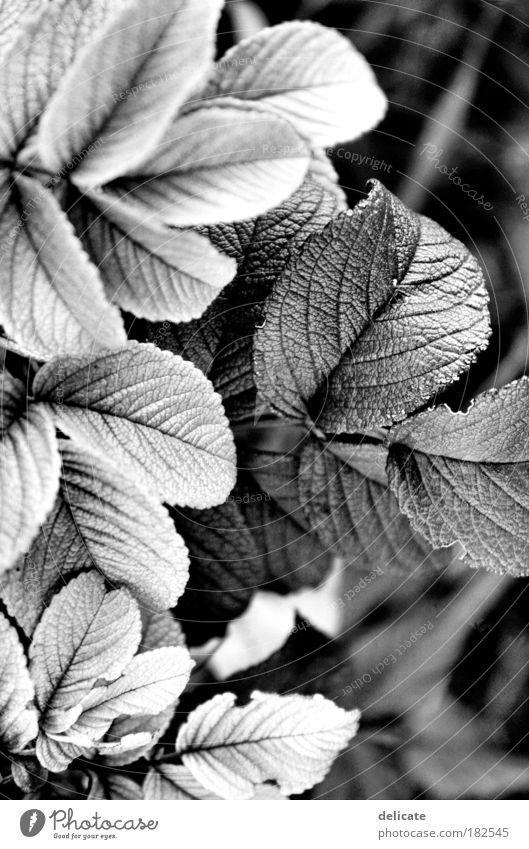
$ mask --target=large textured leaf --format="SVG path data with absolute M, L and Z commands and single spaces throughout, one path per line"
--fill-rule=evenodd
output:
M 251 798 L 255 787 L 265 781 L 275 781 L 284 795 L 302 792 L 318 783 L 325 775 L 335 757 L 354 735 L 358 726 L 359 715 L 357 711 L 346 712 L 322 697 L 283 696 L 253 692 L 250 703 L 240 708 L 235 705 L 235 695 L 228 693 L 217 696 L 195 709 L 179 731 L 176 746 L 184 764 L 201 784 L 223 798 Z
M 94 40 L 80 53 L 66 74 L 42 117 L 39 127 L 40 156 L 45 166 L 54 172 L 97 139 L 96 150 L 83 158 L 72 173 L 72 180 L 82 185 L 102 185 L 138 165 L 152 153 L 179 107 L 206 74 L 213 56 L 215 28 L 221 4 L 216 0 L 158 0 L 155 4 L 139 0 L 129 0 L 105 25 Z
M 400 511 L 396 499 L 390 490 L 384 470 L 388 451 L 381 446 L 367 445 L 350 445 L 334 441 L 329 444 L 323 444 L 311 439 L 304 448 L 300 461 L 300 498 L 312 526 L 325 546 L 333 549 L 353 565 L 364 569 L 401 567 L 410 572 L 433 561 L 433 551 L 423 538 L 412 530 L 408 520 Z
M 266 307 L 266 324 L 255 333 L 255 376 L 260 393 L 282 416 L 303 418 L 308 405 L 322 428 L 338 433 L 388 424 L 405 417 L 406 412 L 417 408 L 466 368 L 486 342 L 489 330 L 486 293 L 481 272 L 465 247 L 432 221 L 412 213 L 376 181 L 367 197 L 348 213 L 336 217 L 321 232 L 310 237 L 284 270 Z
M 76 577 L 54 598 L 42 617 L 35 631 L 30 649 L 30 671 L 35 687 L 37 704 L 41 712 L 40 724 L 44 732 L 57 733 L 71 726 L 82 710 L 81 704 L 99 679 L 113 681 L 131 660 L 139 644 L 141 629 L 139 609 L 127 590 L 106 592 L 104 579 L 93 571 Z
M 12 752 L 23 749 L 29 741 L 36 737 L 38 732 L 37 712 L 31 704 L 34 696 L 34 687 L 29 674 L 23 649 L 15 630 L 4 616 L 0 613 L 0 738 L 2 749 Z
M 308 22 L 291 22 L 265 30 L 243 41 L 227 52 L 219 62 L 205 93 L 209 97 L 232 94 L 240 98 L 261 101 L 277 110 L 291 121 L 297 129 L 315 145 L 331 145 L 341 141 L 351 140 L 374 127 L 384 116 L 386 101 L 368 64 L 349 42 L 333 30 Z
M 190 364 L 153 346 L 132 344 L 118 352 L 109 352 L 93 358 L 54 360 L 39 371 L 34 382 L 34 394 L 52 409 L 62 430 L 96 452 L 104 451 L 113 461 L 124 464 L 131 473 L 166 500 L 196 507 L 209 507 L 225 498 L 233 486 L 235 469 L 233 441 L 218 397 L 205 377 Z
M 115 11 L 125 0 L 54 0 L 54 2 L 41 2 L 35 13 L 24 17 L 9 50 L 3 53 L 0 63 L 0 88 L 5 106 L 0 123 L 0 154 L 8 160 L 9 155 L 19 151 L 25 141 L 32 132 L 45 106 L 62 79 L 67 68 L 82 47 L 90 41 L 111 12 Z M 9 0 L 8 7 L 13 7 L 13 1 Z
M 221 253 L 205 238 L 196 232 L 171 230 L 147 215 L 118 202 L 106 206 L 105 214 L 99 213 L 87 197 L 73 205 L 69 213 L 81 240 L 104 280 L 110 300 L 136 315 L 152 320 L 183 322 L 198 318 L 235 274 L 236 265 L 233 259 Z
M 4 370 L 0 386 L 2 391 L 0 405 L 0 572 L 10 567 L 19 555 L 27 550 L 53 505 L 59 483 L 60 460 L 53 419 L 47 411 L 27 402 L 24 385 Z
M 60 493 L 46 522 L 25 558 L 5 575 L 2 585 L 2 598 L 27 633 L 31 633 L 52 591 L 73 573 L 85 568 L 96 568 L 110 584 L 127 587 L 147 609 L 162 610 L 174 605 L 184 590 L 188 575 L 188 556 L 183 542 L 176 532 L 166 510 L 150 492 L 138 486 L 135 480 L 99 456 L 90 454 L 68 442 L 62 451 L 62 468 Z
M 339 208 L 336 198 L 308 178 L 294 195 L 275 209 L 255 220 L 207 228 L 208 236 L 217 248 L 237 261 L 238 274 L 206 312 L 201 320 L 175 326 L 160 324 L 148 326 L 144 332 L 151 341 L 192 361 L 209 376 L 215 387 L 222 395 L 225 407 L 231 421 L 250 417 L 254 414 L 256 390 L 253 375 L 253 337 L 256 325 L 261 324 L 264 301 L 270 293 L 274 282 L 284 268 L 291 250 L 295 251 L 308 235 L 323 228 Z
M 52 194 L 34 179 L 19 175 L 12 190 L 12 202 L 9 206 L 6 198 L 10 190 L 6 181 L 2 187 L 4 206 L 0 220 L 0 237 L 5 253 L 0 279 L 1 304 L 0 321 L 5 330 L 26 353 L 39 359 L 47 359 L 57 354 L 77 354 L 104 347 L 110 348 L 122 346 L 126 340 L 122 321 L 117 308 L 108 302 L 97 269 L 88 259 L 74 233 L 71 225 Z
M 290 124 L 273 111 L 228 98 L 204 105 L 180 117 L 168 131 L 155 156 L 133 176 L 115 181 L 107 187 L 107 195 L 121 198 L 143 210 L 154 212 L 164 223 L 174 226 L 193 226 L 235 221 L 259 215 L 279 204 L 297 189 L 306 173 L 310 159 L 308 148 Z
M 529 527 L 529 448 L 525 425 L 529 403 L 529 381 L 525 378 L 499 391 L 493 390 L 480 396 L 466 414 L 452 413 L 447 407 L 439 407 L 416 416 L 393 429 L 388 469 L 390 483 L 400 505 L 414 527 L 434 545 L 443 547 L 458 540 L 466 551 L 470 565 L 518 575 L 528 575 Z

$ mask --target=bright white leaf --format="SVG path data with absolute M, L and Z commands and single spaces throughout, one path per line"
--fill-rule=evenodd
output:
M 309 697 L 298 695 L 285 696 L 254 692 L 249 703 L 241 707 L 235 706 L 236 696 L 230 693 L 221 694 L 196 708 L 179 731 L 175 747 L 184 764 L 199 782 L 223 798 L 252 798 L 256 786 L 266 781 L 275 781 L 284 795 L 305 792 L 323 779 L 336 756 L 356 733 L 359 719 L 359 711 L 345 711 L 319 695 Z
M 6 181 L 2 187 L 4 206 L 0 220 L 0 240 L 3 256 L 0 274 L 0 323 L 26 353 L 38 359 L 47 359 L 57 354 L 77 354 L 103 348 L 119 347 L 127 341 L 119 310 L 108 302 L 96 267 L 91 263 L 74 234 L 73 228 L 50 191 L 32 178 L 19 176 L 12 190 L 14 203 L 8 204 L 9 188 Z
M 0 572 L 9 568 L 20 554 L 27 550 L 53 505 L 59 484 L 60 460 L 53 419 L 48 411 L 26 401 L 24 385 L 4 370 L 1 383 L 0 418 Z
M 201 371 L 177 356 L 148 344 L 132 344 L 118 352 L 109 352 L 93 358 L 57 359 L 45 365 L 35 376 L 33 391 L 40 400 L 47 401 L 63 431 L 95 452 L 104 452 L 168 502 L 204 508 L 220 502 L 230 493 L 235 481 L 235 456 L 233 440 L 219 397 Z
M 34 696 L 34 688 L 29 674 L 25 655 L 15 629 L 9 623 L 6 617 L 0 614 L 0 741 L 2 749 L 13 752 L 23 749 L 29 741 L 35 738 L 38 732 L 37 712 L 31 704 Z
M 154 3 L 143 0 L 130 0 L 109 20 L 96 37 L 80 52 L 44 113 L 39 126 L 40 156 L 46 167 L 55 172 L 82 151 L 89 150 L 72 171 L 72 179 L 80 185 L 102 185 L 143 162 L 155 149 L 167 126 L 181 105 L 208 73 L 214 51 L 214 35 L 221 4 L 218 0 L 158 0 Z
M 101 192 L 93 194 L 93 201 L 101 211 L 93 207 L 88 196 L 70 211 L 80 239 L 103 278 L 109 299 L 134 315 L 153 321 L 185 322 L 200 317 L 226 284 L 235 276 L 237 266 L 235 260 L 218 251 L 206 237 L 190 230 L 176 231 L 160 223 L 154 214 L 118 201 Z
M 297 189 L 306 173 L 310 160 L 308 148 L 292 126 L 274 111 L 228 98 L 196 109 L 180 116 L 167 133 L 156 154 L 132 176 L 111 183 L 104 191 L 137 206 L 139 213 L 146 208 L 155 213 L 165 224 L 181 227 L 229 222 L 258 216 L 281 203 Z
M 300 133 L 314 144 L 323 146 L 351 140 L 370 130 L 383 118 L 386 108 L 386 100 L 368 63 L 349 41 L 335 31 L 311 22 L 289 22 L 265 30 L 240 42 L 220 59 L 204 95 L 210 97 L 231 95 L 249 100 L 256 100 L 273 108 L 288 118 Z
M 54 597 L 35 630 L 30 650 L 30 672 L 35 685 L 37 703 L 41 713 L 41 729 L 52 733 L 60 732 L 72 725 L 81 709 L 81 703 L 99 679 L 111 681 L 118 676 L 133 657 L 139 643 L 141 622 L 138 606 L 126 590 L 106 592 L 104 579 L 94 571 L 76 577 Z

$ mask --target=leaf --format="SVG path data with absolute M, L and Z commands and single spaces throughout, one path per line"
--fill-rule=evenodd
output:
M 60 494 L 46 522 L 25 558 L 5 575 L 2 587 L 3 600 L 28 634 L 32 632 L 54 588 L 62 584 L 73 573 L 85 568 L 96 568 L 111 585 L 124 586 L 147 608 L 161 610 L 174 605 L 184 590 L 188 575 L 188 555 L 182 540 L 177 534 L 166 510 L 150 492 L 139 487 L 133 479 L 99 457 L 67 442 L 62 450 L 62 466 Z
M 25 655 L 15 629 L 9 623 L 8 619 L 0 613 L 0 738 L 2 749 L 11 752 L 23 750 L 29 742 L 37 736 L 38 732 L 37 712 L 32 704 L 34 696 L 34 687 L 29 674 Z
M 91 784 L 87 799 L 96 800 L 142 800 L 144 797 L 141 787 L 133 780 L 125 775 L 117 773 L 116 774 L 90 771 Z
M 466 709 L 448 693 L 440 698 L 437 693 L 429 697 L 429 702 L 434 702 L 435 710 L 422 733 L 415 734 L 408 744 L 402 747 L 404 767 L 410 774 L 416 786 L 423 787 L 426 798 L 435 799 L 497 799 L 507 794 L 526 794 L 529 786 L 529 763 L 528 759 L 494 745 L 491 739 L 491 727 L 481 716 Z
M 72 227 L 52 194 L 33 178 L 18 175 L 11 190 L 7 178 L 3 180 L 2 192 L 12 193 L 12 202 L 9 206 L 4 194 L 4 206 L 0 220 L 0 238 L 3 244 L 4 260 L 0 277 L 1 306 L 0 320 L 7 334 L 13 337 L 25 353 L 38 359 L 46 359 L 57 354 L 77 354 L 103 347 L 119 347 L 127 341 L 119 311 L 107 301 L 97 269 L 88 259 L 74 235 Z
M 185 227 L 235 221 L 260 215 L 285 200 L 301 183 L 309 165 L 309 155 L 306 145 L 289 123 L 271 110 L 228 98 L 211 104 L 205 104 L 179 117 L 160 144 L 155 155 L 135 173 L 108 184 L 100 200 L 111 203 L 114 198 L 124 200 L 142 214 L 151 211 L 166 225 Z
M 0 63 L 0 88 L 5 106 L 0 123 L 0 156 L 8 161 L 12 155 L 20 153 L 26 139 L 31 135 L 44 108 L 63 77 L 67 68 L 82 47 L 90 41 L 110 13 L 114 11 L 124 0 L 55 0 L 53 3 L 41 2 L 34 15 L 25 16 L 16 35 L 11 41 L 11 49 L 5 52 Z M 22 164 L 23 157 L 18 156 L 18 164 Z M 14 0 L 9 0 L 10 10 Z
M 11 768 L 11 772 L 14 783 L 26 794 L 31 794 L 31 798 L 38 798 L 38 792 L 43 786 L 47 778 L 47 771 L 43 768 L 35 757 L 31 756 L 19 756 L 12 759 Z
M 341 141 L 352 140 L 371 129 L 384 117 L 386 100 L 367 62 L 346 39 L 335 31 L 311 22 L 295 21 L 266 29 L 242 41 L 226 53 L 217 64 L 215 72 L 205 92 L 206 97 L 231 95 L 264 103 L 282 114 L 307 138 L 316 146 L 332 145 Z
M 253 692 L 251 701 L 243 707 L 235 707 L 235 695 L 228 693 L 217 696 L 195 709 L 180 730 L 176 742 L 176 748 L 184 764 L 199 782 L 223 798 L 252 798 L 255 786 L 265 781 L 275 781 L 284 795 L 302 792 L 322 780 L 339 751 L 344 748 L 357 729 L 359 717 L 358 711 L 347 712 L 320 696 L 283 696 Z
M 82 574 L 75 578 L 55 596 L 42 617 L 35 631 L 30 649 L 30 671 L 35 687 L 37 704 L 41 713 L 40 723 L 43 731 L 56 733 L 72 726 L 82 710 L 81 705 L 98 679 L 111 681 L 118 676 L 133 657 L 140 639 L 140 619 L 138 607 L 126 590 L 106 592 L 104 579 L 94 572 Z
M 199 321 L 176 325 L 156 324 L 141 328 L 147 339 L 190 360 L 208 375 L 223 398 L 226 411 L 232 421 L 253 415 L 256 390 L 253 375 L 252 361 L 253 336 L 256 324 L 261 322 L 264 301 L 270 293 L 274 282 L 285 266 L 290 250 L 296 250 L 310 232 L 320 230 L 338 209 L 337 200 L 316 183 L 307 179 L 299 189 L 281 205 L 259 218 L 230 225 L 220 225 L 207 228 L 206 232 L 216 248 L 236 260 L 238 265 L 238 276 L 225 288 Z
M 194 664 L 185 648 L 178 646 L 161 648 L 138 655 L 131 660 L 119 678 L 107 685 L 93 689 L 83 702 L 84 711 L 66 734 L 74 741 L 77 737 L 81 740 L 88 739 L 95 743 L 103 737 L 116 718 L 123 716 L 131 717 L 156 716 L 170 705 L 174 704 L 187 684 L 190 672 Z
M 106 764 L 112 766 L 119 766 L 129 763 L 146 756 L 167 729 L 173 717 L 177 701 L 155 716 L 125 716 L 114 720 L 106 735 L 106 741 L 120 740 L 134 734 L 143 733 L 149 734 L 149 741 L 133 750 L 129 749 L 122 754 L 114 752 L 106 752 L 104 758 Z M 142 640 L 137 654 L 148 652 L 158 648 L 172 646 L 180 646 L 185 647 L 185 639 L 180 625 L 173 617 L 171 612 L 152 613 L 142 610 L 142 619 L 143 625 Z
M 255 341 L 255 376 L 259 392 L 275 411 L 289 418 L 302 419 L 309 407 L 320 428 L 333 432 L 348 432 L 391 424 L 419 406 L 467 368 L 487 340 L 489 329 L 486 293 L 481 272 L 465 247 L 433 222 L 409 211 L 375 180 L 368 196 L 350 212 L 337 216 L 320 233 L 309 237 L 284 270 L 267 304 L 264 326 L 257 330 Z
M 155 763 L 150 768 L 143 785 L 144 798 L 152 800 L 218 800 L 220 797 L 212 793 L 200 784 L 186 767 L 165 763 Z
M 165 500 L 195 507 L 206 507 L 223 500 L 233 486 L 235 469 L 233 441 L 218 397 L 205 377 L 190 364 L 151 345 L 132 344 L 118 352 L 108 352 L 92 358 L 57 359 L 43 366 L 35 377 L 33 390 L 38 400 L 45 402 L 53 412 L 61 430 L 92 451 L 110 456 L 114 462 L 123 464 L 138 480 Z
M 178 604 L 177 615 L 183 623 L 189 639 L 203 639 L 205 629 L 218 634 L 219 627 L 243 612 L 257 589 L 274 590 L 282 593 L 296 591 L 303 587 L 319 585 L 330 569 L 330 558 L 309 526 L 300 502 L 297 484 L 299 471 L 296 458 L 271 452 L 246 452 L 241 454 L 238 483 L 227 502 L 214 510 L 198 511 L 175 509 L 171 511 L 177 528 L 186 542 L 191 556 L 190 579 L 185 592 Z
M 53 419 L 47 411 L 27 402 L 24 384 L 4 370 L 2 374 L 0 412 L 0 446 L 1 454 L 0 477 L 0 501 L 2 508 L 0 527 L 0 573 L 11 566 L 19 555 L 28 548 L 53 505 L 59 482 L 60 461 Z
M 529 401 L 529 380 L 524 378 L 499 391 L 493 390 L 480 396 L 466 414 L 453 413 L 445 407 L 435 408 L 410 419 L 392 430 L 388 467 L 390 484 L 402 510 L 415 528 L 435 546 L 446 546 L 458 540 L 466 551 L 469 565 L 518 576 L 529 575 L 527 563 L 529 494 L 528 473 L 529 451 L 524 427 Z
M 163 226 L 153 217 L 118 202 L 107 205 L 104 213 L 99 213 L 86 195 L 82 201 L 73 205 L 69 213 L 84 246 L 104 280 L 109 299 L 135 315 L 152 320 L 183 322 L 198 318 L 235 274 L 236 266 L 233 260 L 215 249 L 207 239 L 193 231 L 175 231 Z
M 71 176 L 73 181 L 82 185 L 102 185 L 123 173 L 139 165 L 152 154 L 176 112 L 206 74 L 213 57 L 215 28 L 221 5 L 219 0 L 157 0 L 156 4 L 132 0 L 120 7 L 92 41 L 80 52 L 64 77 L 42 117 L 39 127 L 40 154 L 45 167 L 54 172 L 97 140 L 96 149 L 78 163 Z
M 379 468 L 384 469 L 388 451 L 381 446 L 348 444 L 335 441 L 323 445 L 312 438 L 305 446 L 300 461 L 300 498 L 311 526 L 318 535 L 323 545 L 346 558 L 348 563 L 364 569 L 379 569 L 404 568 L 408 573 L 433 562 L 433 550 L 410 526 L 408 519 L 403 515 L 385 477 L 379 476 Z M 375 464 L 373 470 L 366 474 L 370 462 Z M 357 462 L 363 471 L 357 471 Z

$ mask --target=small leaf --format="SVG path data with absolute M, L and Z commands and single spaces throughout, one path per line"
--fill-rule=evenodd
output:
M 355 139 L 372 128 L 384 117 L 386 100 L 367 62 L 346 39 L 335 31 L 311 22 L 289 22 L 262 31 L 242 41 L 226 53 L 216 65 L 216 70 L 205 92 L 205 96 L 213 97 L 233 94 L 237 97 L 266 103 L 290 120 L 300 133 L 316 145 L 324 146 Z
M 20 751 L 33 739 L 37 736 L 38 730 L 37 712 L 31 703 L 34 697 L 34 686 L 29 674 L 25 655 L 15 629 L 9 623 L 6 617 L 0 614 L 0 740 L 2 749 L 12 752 Z
M 405 417 L 406 412 L 416 409 L 470 365 L 478 350 L 485 346 L 489 331 L 487 297 L 480 269 L 465 247 L 432 221 L 410 212 L 375 180 L 369 195 L 348 214 L 340 214 L 319 233 L 309 237 L 282 274 L 267 305 L 264 326 L 257 330 L 255 341 L 255 378 L 262 397 L 284 417 L 304 419 L 308 407 L 322 429 L 333 432 L 350 432 L 390 424 Z
M 0 501 L 2 508 L 0 523 L 0 573 L 11 566 L 19 555 L 27 550 L 53 505 L 59 484 L 60 461 L 53 419 L 46 410 L 27 402 L 24 384 L 4 370 L 1 384 L 2 394 L 0 404 L 0 449 L 2 453 L 0 468 Z
M 266 571 L 255 539 L 241 509 L 233 499 L 229 502 L 209 510 L 199 511 L 174 509 L 173 514 L 176 527 L 186 541 L 191 557 L 190 580 L 178 607 L 177 614 L 181 619 L 206 619 L 221 621 L 233 618 L 243 612 L 253 594 L 266 580 Z
M 167 225 L 182 227 L 229 222 L 260 215 L 284 201 L 301 183 L 309 165 L 308 148 L 289 123 L 273 111 L 229 98 L 201 106 L 180 116 L 161 143 L 155 156 L 136 173 L 108 184 L 105 190 L 110 202 L 115 197 L 124 200 L 144 215 L 146 210 L 153 212 Z
M 44 360 L 57 354 L 77 354 L 103 347 L 119 347 L 125 343 L 126 337 L 118 309 L 107 301 L 97 269 L 89 260 L 74 234 L 73 229 L 51 192 L 34 179 L 19 174 L 12 189 L 12 204 L 8 206 L 6 200 L 0 221 L 0 236 L 5 253 L 0 280 L 1 301 L 0 320 L 5 330 L 29 356 Z
M 40 2 L 34 14 L 25 16 L 11 41 L 11 48 L 3 53 L 0 63 L 0 89 L 3 94 L 4 107 L 0 123 L 0 154 L 5 160 L 18 153 L 18 162 L 22 162 L 20 155 L 25 140 L 31 135 L 44 108 L 62 79 L 67 68 L 82 47 L 89 42 L 105 20 L 125 0 L 54 0 L 54 3 Z M 9 0 L 10 11 L 14 0 Z
M 444 406 L 421 413 L 392 429 L 388 466 L 389 481 L 402 511 L 408 516 L 413 526 L 435 546 L 446 546 L 456 541 L 462 544 L 471 566 L 519 576 L 528 574 L 527 553 L 529 542 L 529 456 L 525 422 L 529 403 L 529 380 L 524 378 L 498 391 L 493 390 L 480 396 L 466 414 L 454 413 Z
M 233 487 L 235 470 L 233 441 L 218 397 L 205 377 L 190 364 L 167 352 L 163 352 L 153 346 L 132 344 L 120 351 L 104 353 L 94 358 L 57 359 L 45 365 L 36 375 L 33 390 L 38 399 L 47 402 L 62 430 L 81 444 L 97 453 L 103 452 L 117 463 L 121 463 L 145 485 L 169 502 L 204 507 L 220 502 Z
M 36 628 L 30 650 L 30 672 L 35 685 L 37 703 L 42 715 L 40 720 L 42 731 L 59 732 L 73 725 L 82 709 L 81 705 L 98 679 L 111 681 L 118 676 L 133 657 L 140 640 L 140 619 L 138 607 L 126 590 L 107 592 L 103 578 L 93 571 L 74 578 L 52 601 Z
M 218 633 L 220 626 L 244 611 L 255 592 L 260 589 L 290 592 L 321 583 L 330 570 L 330 557 L 309 525 L 300 501 L 297 482 L 299 471 L 297 457 L 270 452 L 247 452 L 240 455 L 241 468 L 237 485 L 227 502 L 214 510 L 198 511 L 172 509 L 176 526 L 186 542 L 191 556 L 190 580 L 177 608 L 177 615 L 185 624 L 187 636 L 202 636 L 206 627 Z
M 255 787 L 265 781 L 275 781 L 284 795 L 304 792 L 323 779 L 335 757 L 357 731 L 359 716 L 358 711 L 346 712 L 322 697 L 284 696 L 254 692 L 251 701 L 243 707 L 235 707 L 235 695 L 228 693 L 217 696 L 195 709 L 181 728 L 177 737 L 176 748 L 184 764 L 199 782 L 223 798 L 251 798 Z
M 70 218 L 74 221 L 78 235 L 105 282 L 108 297 L 114 303 L 138 316 L 153 320 L 184 322 L 198 318 L 235 274 L 236 266 L 234 260 L 218 251 L 204 236 L 192 231 L 175 231 L 160 224 L 156 218 L 120 202 L 105 203 L 94 193 L 94 203 L 104 208 L 104 213 L 99 213 L 87 196 L 70 210 Z
M 148 757 L 153 748 L 168 728 L 174 716 L 177 703 L 175 702 L 155 716 L 144 716 L 122 717 L 115 720 L 107 731 L 104 740 L 109 745 L 105 748 L 98 742 L 98 751 L 106 766 L 114 768 L 132 763 L 141 758 Z M 114 743 L 121 745 L 121 741 L 125 741 L 122 752 L 118 747 L 110 748 Z
M 41 159 L 48 170 L 57 171 L 97 139 L 95 150 L 83 158 L 72 173 L 72 180 L 82 185 L 102 185 L 138 165 L 152 154 L 170 121 L 206 74 L 213 57 L 215 29 L 221 3 L 217 0 L 158 0 L 154 5 L 143 0 L 130 0 L 117 11 L 84 50 L 79 53 L 63 79 L 40 121 L 39 140 Z

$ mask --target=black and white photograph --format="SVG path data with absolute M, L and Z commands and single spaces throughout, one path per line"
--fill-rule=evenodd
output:
M 176 801 L 340 801 L 369 818 L 371 832 L 354 846 L 462 846 L 484 837 L 487 846 L 528 846 L 500 805 L 529 799 L 529 4 L 521 0 L 2 0 L 0 11 L 0 792 L 18 840 L 100 839 L 161 841 L 158 822 L 177 823 Z M 427 813 L 448 802 L 468 804 L 465 823 Z M 310 848 L 308 820 L 281 807 L 277 815 L 297 818 L 299 844 Z M 247 819 L 258 832 L 269 816 L 262 807 Z M 353 846 L 354 831 L 338 841 Z

